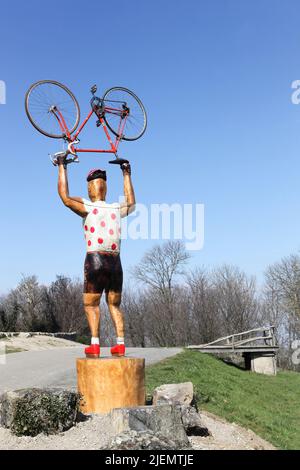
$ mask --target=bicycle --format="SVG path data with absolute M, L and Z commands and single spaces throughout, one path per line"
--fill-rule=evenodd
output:
M 39 132 L 48 137 L 58 139 L 63 139 L 67 144 L 67 149 L 62 152 L 58 152 L 51 156 L 52 163 L 56 166 L 58 157 L 65 157 L 65 164 L 79 161 L 77 153 L 113 153 L 116 158 L 108 163 L 120 164 L 127 161 L 119 158 L 117 152 L 121 140 L 132 141 L 139 139 L 145 132 L 147 125 L 147 116 L 143 103 L 132 91 L 123 87 L 113 87 L 104 92 L 102 99 L 96 96 L 97 85 L 91 86 L 92 97 L 90 101 L 91 109 L 87 116 L 78 128 L 80 117 L 80 110 L 78 102 L 73 93 L 64 85 L 56 81 L 48 80 L 41 80 L 31 85 L 26 94 L 25 101 L 25 108 L 27 116 L 32 124 Z M 102 127 L 109 143 L 109 149 L 77 148 L 80 141 L 78 137 L 94 113 L 97 117 L 96 126 Z M 108 129 L 114 134 L 115 140 L 111 136 Z M 68 154 L 72 157 L 67 159 Z

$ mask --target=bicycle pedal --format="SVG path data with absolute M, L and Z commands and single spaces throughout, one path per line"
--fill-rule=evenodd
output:
M 116 157 L 118 158 L 115 159 L 108 162 L 111 164 L 116 164 L 121 165 L 125 163 L 129 163 L 129 161 L 125 159 L 121 158 Z
M 97 91 L 97 85 L 93 85 L 90 90 L 92 94 L 95 94 Z
M 100 120 L 97 120 L 96 122 L 96 126 L 99 127 L 101 126 L 101 124 Z

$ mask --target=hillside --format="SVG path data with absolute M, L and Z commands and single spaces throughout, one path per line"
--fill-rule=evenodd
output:
M 147 368 L 147 390 L 149 395 L 155 387 L 165 383 L 192 381 L 194 385 L 197 397 L 198 408 L 220 416 L 230 422 L 234 422 L 253 431 L 280 449 L 300 449 L 300 400 L 299 396 L 300 384 L 300 374 L 286 371 L 280 372 L 275 376 L 269 376 L 257 374 L 243 370 L 233 365 L 229 365 L 210 355 L 193 351 L 185 350 L 183 353 Z

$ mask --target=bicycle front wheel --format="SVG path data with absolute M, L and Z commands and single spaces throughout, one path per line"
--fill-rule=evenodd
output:
M 145 132 L 147 125 L 147 115 L 144 106 L 139 98 L 131 91 L 122 87 L 113 87 L 105 92 L 103 96 L 104 108 L 105 112 L 104 115 L 104 119 L 109 129 L 118 137 L 120 137 L 119 132 L 122 125 L 123 114 L 125 108 L 127 111 L 126 121 L 121 137 L 123 140 L 132 141 L 139 139 Z
M 57 118 L 58 113 L 54 111 L 60 112 L 64 119 L 70 134 L 74 132 L 78 125 L 80 117 L 80 111 L 78 103 L 72 92 L 65 86 L 59 82 L 48 80 L 43 80 L 35 83 L 30 87 L 26 94 L 25 101 L 25 107 L 26 113 L 32 125 L 45 136 L 53 138 L 64 138 L 65 134 L 62 129 Z

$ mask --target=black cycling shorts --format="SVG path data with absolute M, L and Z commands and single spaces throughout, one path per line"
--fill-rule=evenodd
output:
M 102 294 L 103 290 L 107 291 L 122 292 L 123 276 L 123 271 L 119 254 L 114 254 L 99 252 L 92 252 L 86 254 L 84 266 L 84 293 L 89 293 Z

